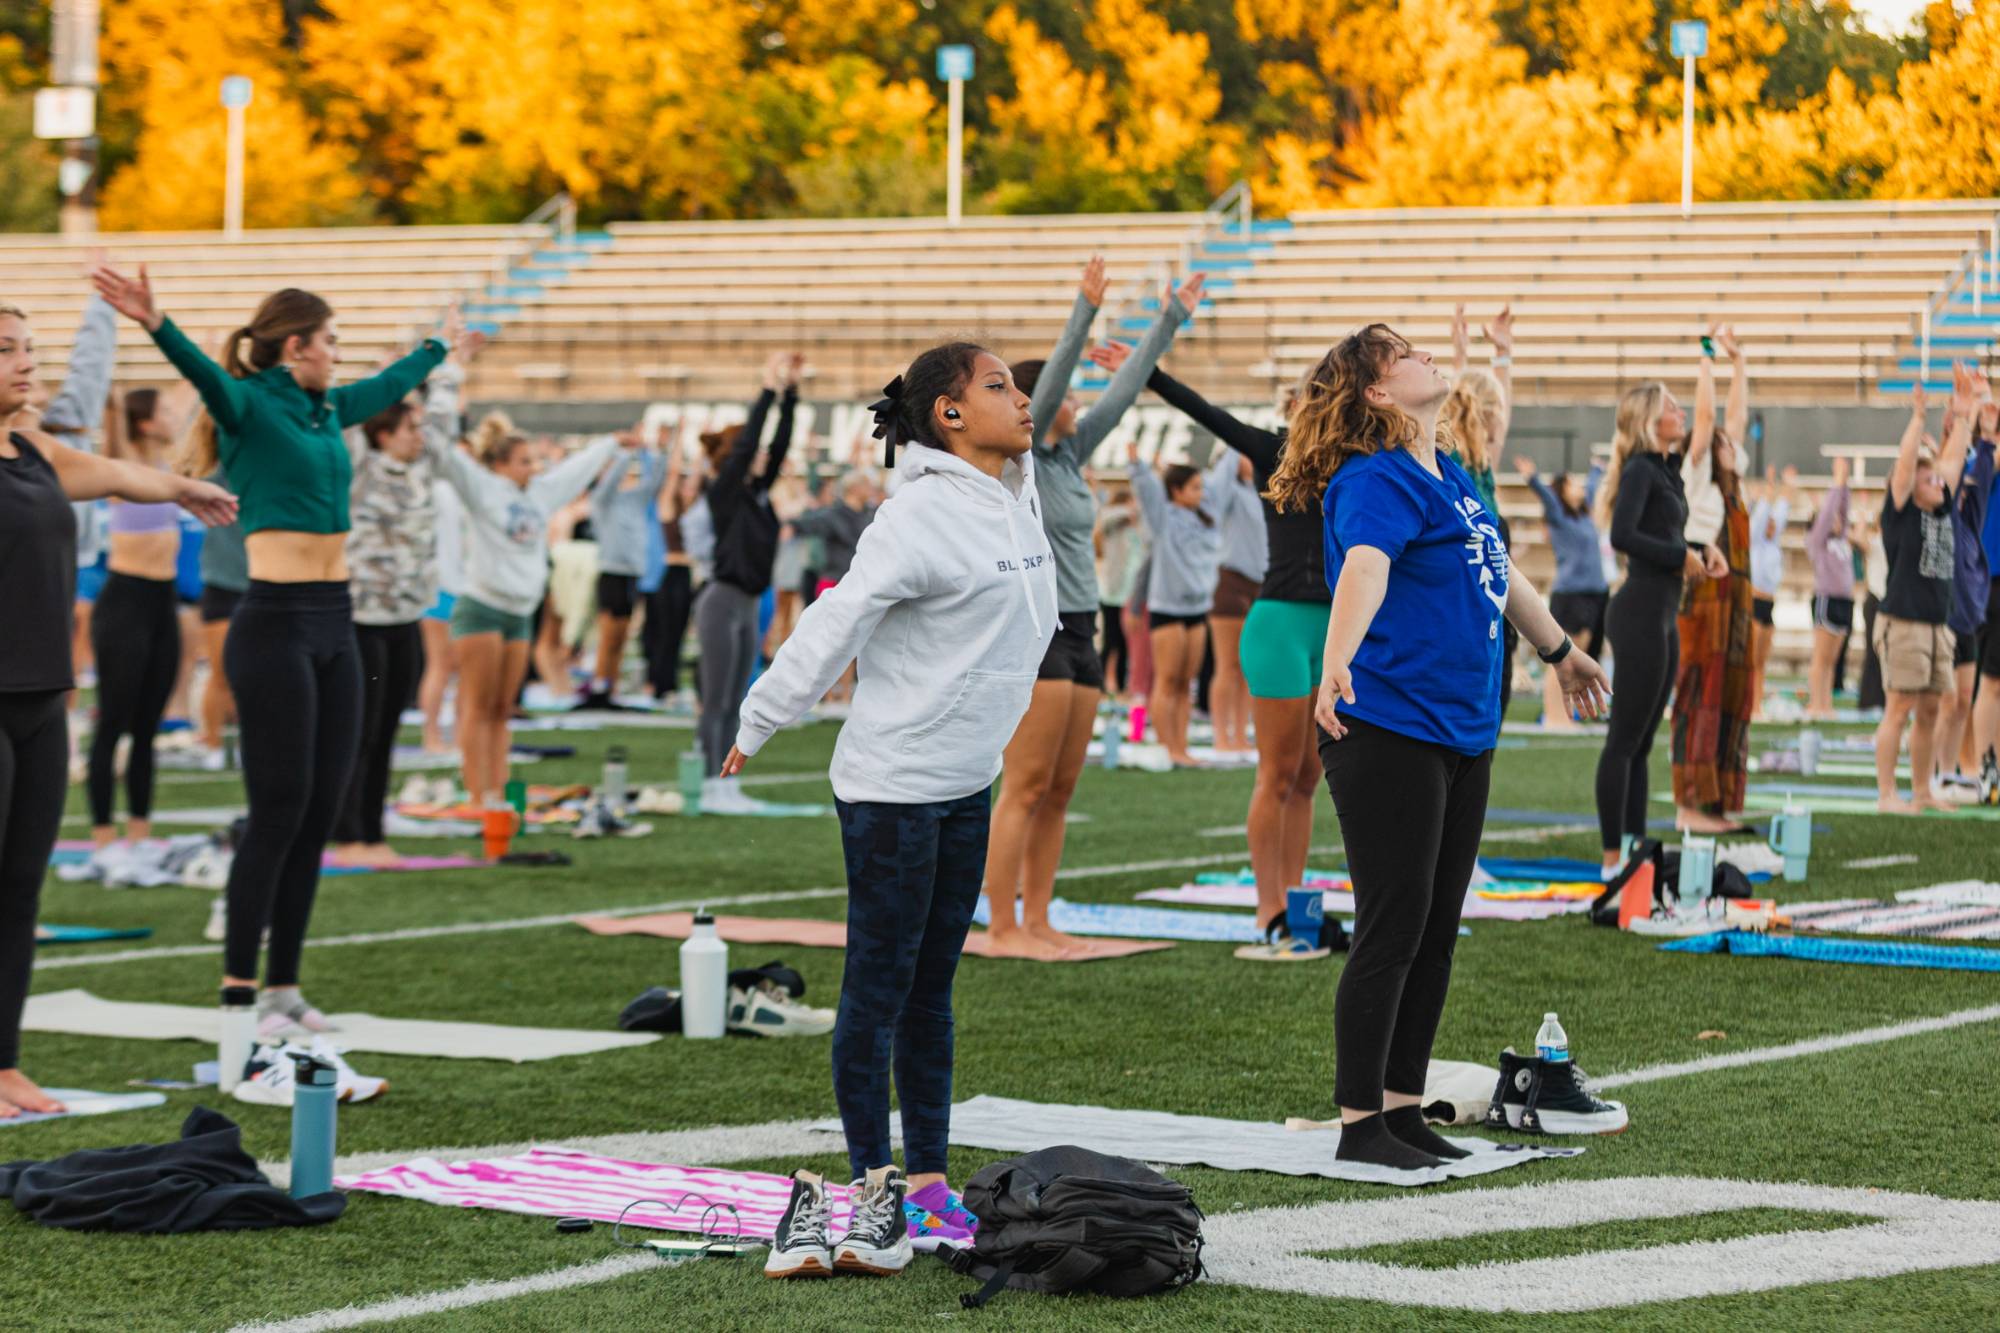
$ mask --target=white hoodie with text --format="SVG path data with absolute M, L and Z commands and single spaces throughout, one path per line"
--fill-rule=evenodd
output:
M 806 713 L 858 655 L 859 671 L 850 713 L 836 744 L 830 775 L 836 795 L 846 802 L 926 803 L 956 800 L 987 788 L 1000 773 L 1002 753 L 1030 702 L 1038 670 L 1058 623 L 1055 567 L 1041 520 L 1030 454 L 1009 463 L 998 481 L 947 451 L 907 444 L 897 467 L 898 485 L 861 537 L 848 575 L 810 606 L 743 704 L 736 747 L 753 756 L 776 730 Z

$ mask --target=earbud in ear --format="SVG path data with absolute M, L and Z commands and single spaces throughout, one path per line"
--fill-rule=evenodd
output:
M 960 414 L 955 408 L 947 408 L 943 414 L 947 419 L 954 420 L 960 419 Z

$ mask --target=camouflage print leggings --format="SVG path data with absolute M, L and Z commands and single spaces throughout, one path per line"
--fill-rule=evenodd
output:
M 849 888 L 847 952 L 832 1051 L 833 1079 L 855 1179 L 891 1161 L 889 1091 L 892 1062 L 905 1142 L 905 1170 L 911 1175 L 946 1171 L 954 1044 L 951 985 L 981 889 L 990 820 L 990 792 L 982 791 L 957 800 L 928 804 L 838 803 Z

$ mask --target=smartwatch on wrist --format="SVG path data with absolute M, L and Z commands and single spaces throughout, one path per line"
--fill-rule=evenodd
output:
M 1566 633 L 1560 645 L 1551 651 L 1537 650 L 1537 655 L 1543 663 L 1552 666 L 1560 664 L 1569 654 L 1573 647 L 1573 641 Z

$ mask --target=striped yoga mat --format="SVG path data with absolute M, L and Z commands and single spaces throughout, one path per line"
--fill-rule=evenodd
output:
M 1779 909 L 1797 929 L 1875 935 L 1968 940 L 2000 940 L 2000 905 L 1920 901 L 1847 900 L 1796 903 Z
M 773 1174 L 625 1161 L 562 1148 L 535 1148 L 524 1154 L 498 1159 L 449 1162 L 427 1157 L 334 1181 L 338 1188 L 414 1199 L 450 1207 L 484 1209 L 546 1217 L 583 1217 L 609 1223 L 637 1201 L 653 1201 L 630 1210 L 626 1223 L 648 1229 L 772 1239 L 789 1198 L 792 1180 Z M 848 1187 L 827 1185 L 833 1233 L 843 1231 L 850 1209 Z

